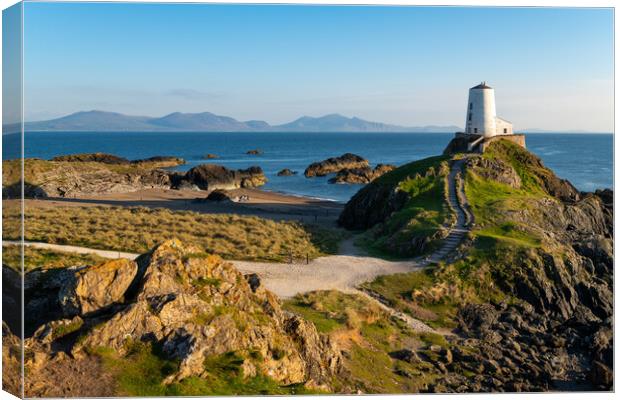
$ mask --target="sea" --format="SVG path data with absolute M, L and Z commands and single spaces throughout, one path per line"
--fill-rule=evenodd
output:
M 95 152 L 109 153 L 131 159 L 140 159 L 160 155 L 183 157 L 187 164 L 173 168 L 182 172 L 202 163 L 215 163 L 234 169 L 245 168 L 256 165 L 263 169 L 268 180 L 263 189 L 271 191 L 336 201 L 345 202 L 360 189 L 361 185 L 337 184 L 328 184 L 329 177 L 305 178 L 302 171 L 311 163 L 350 152 L 366 158 L 373 166 L 379 163 L 399 165 L 441 153 L 452 137 L 454 133 L 347 133 L 251 132 L 226 133 L 208 132 L 203 133 L 187 132 L 27 132 L 25 136 L 25 156 L 46 159 L 60 155 Z M 590 191 L 605 188 L 613 188 L 613 134 L 582 134 L 536 133 L 526 135 L 526 146 L 561 178 L 567 179 L 581 191 Z M 19 158 L 19 134 L 3 135 L 3 160 Z M 298 172 L 296 176 L 280 177 L 276 174 L 285 167 Z M 261 155 L 247 155 L 246 151 L 256 149 L 263 151 Z M 204 159 L 208 153 L 219 155 L 219 159 Z

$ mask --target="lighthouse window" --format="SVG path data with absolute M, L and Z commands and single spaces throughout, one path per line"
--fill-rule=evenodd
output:
M 474 128 L 474 133 L 477 133 L 477 128 Z
M 470 113 L 469 113 L 468 119 L 470 122 L 472 118 L 472 114 Z
M 474 104 L 470 102 L 469 105 L 469 109 L 472 110 L 473 105 Z
M 507 132 L 507 128 L 503 128 L 505 129 L 503 130 L 506 135 Z

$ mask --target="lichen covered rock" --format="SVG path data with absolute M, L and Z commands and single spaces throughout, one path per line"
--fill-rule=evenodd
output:
M 123 293 L 125 302 L 110 316 L 103 319 L 91 313 L 92 320 L 86 319 L 86 324 L 92 328 L 85 330 L 82 338 L 71 350 L 73 354 L 82 354 L 90 348 L 107 347 L 122 355 L 127 351 L 128 345 L 139 340 L 160 344 L 165 355 L 180 362 L 178 369 L 165 380 L 171 383 L 190 376 L 205 376 L 205 361 L 212 357 L 233 352 L 246 356 L 244 363 L 244 373 L 267 376 L 282 384 L 307 383 L 320 386 L 329 384 L 329 378 L 340 366 L 340 354 L 324 336 L 319 335 L 314 326 L 298 317 L 283 312 L 276 297 L 262 287 L 256 276 L 246 278 L 229 263 L 216 256 L 204 254 L 198 247 L 186 246 L 175 239 L 164 243 L 138 259 L 138 270 L 135 278 Z M 77 285 L 81 305 L 98 306 L 110 301 L 95 301 L 100 296 L 84 296 L 85 284 Z M 105 272 L 111 268 L 97 267 L 91 273 Z M 83 269 L 75 275 L 86 276 L 87 269 Z

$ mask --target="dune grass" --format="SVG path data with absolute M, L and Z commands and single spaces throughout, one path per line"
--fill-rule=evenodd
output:
M 219 255 L 226 259 L 274 261 L 283 262 L 289 260 L 289 254 L 298 259 L 312 258 L 336 252 L 341 235 L 338 231 L 311 225 L 304 225 L 297 222 L 277 222 L 252 216 L 202 214 L 188 211 L 172 211 L 165 209 L 106 207 L 28 207 L 25 216 L 25 240 L 59 244 L 67 244 L 99 249 L 144 253 L 159 243 L 172 238 L 200 246 L 207 252 Z M 13 222 L 19 219 L 19 209 L 6 209 L 4 217 L 6 227 L 16 226 Z M 14 229 L 4 229 L 3 239 L 18 239 L 18 232 Z
M 95 265 L 105 260 L 105 259 L 93 254 L 82 254 L 67 252 L 63 252 L 45 249 L 41 249 L 25 246 L 24 249 L 24 270 L 28 271 L 32 269 L 40 267 L 49 268 L 63 268 L 71 266 L 88 265 Z M 8 266 L 15 270 L 20 270 L 21 259 L 20 246 L 13 245 L 3 246 L 2 257 L 2 264 Z

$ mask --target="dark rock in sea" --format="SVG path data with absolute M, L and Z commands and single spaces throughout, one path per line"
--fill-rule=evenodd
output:
M 367 184 L 386 173 L 395 169 L 395 166 L 386 164 L 379 164 L 373 169 L 368 166 L 363 168 L 345 169 L 339 171 L 334 178 L 329 179 L 328 183 L 344 184 L 342 183 L 361 184 Z
M 259 155 L 263 154 L 263 151 L 259 149 L 254 149 L 246 152 L 246 154 L 251 155 Z
M 177 181 L 173 183 L 173 187 L 177 187 L 183 182 L 187 182 L 195 185 L 204 190 L 214 190 L 218 189 L 229 190 L 241 188 L 249 188 L 256 187 L 266 184 L 266 179 L 261 168 L 256 165 L 247 169 L 231 170 L 223 166 L 212 164 L 202 164 L 191 169 L 184 175 L 180 177 L 177 176 Z
M 298 173 L 297 171 L 293 171 L 287 168 L 280 170 L 277 174 L 277 176 L 292 176 L 297 174 Z
M 218 155 L 209 153 L 209 154 L 204 155 L 203 158 L 204 159 L 216 159 L 220 157 Z
M 330 158 L 322 161 L 310 164 L 306 169 L 304 173 L 305 177 L 325 176 L 331 173 L 336 173 L 345 169 L 352 169 L 368 167 L 368 160 L 365 159 L 357 155 L 350 153 L 346 153 L 339 157 Z
M 134 164 L 154 164 L 158 167 L 170 167 L 185 164 L 185 160 L 181 158 L 172 156 L 156 156 L 144 159 L 132 160 L 131 163 Z

